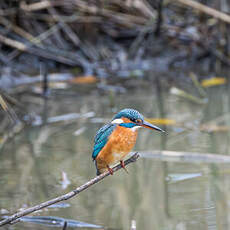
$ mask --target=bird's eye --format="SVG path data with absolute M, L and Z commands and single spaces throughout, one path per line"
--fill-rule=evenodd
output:
M 135 118 L 129 120 L 133 121 L 131 122 L 137 123 L 141 123 L 142 122 L 141 119 L 133 119 Z
M 142 123 L 141 119 L 137 119 L 136 122 L 137 123 Z

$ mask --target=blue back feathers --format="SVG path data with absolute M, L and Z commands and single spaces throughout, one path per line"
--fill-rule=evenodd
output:
M 116 124 L 107 124 L 98 130 L 98 131 L 94 139 L 94 147 L 92 155 L 92 158 L 95 159 L 101 150 L 105 145 L 106 144 L 111 133 L 112 133 L 116 126 Z
M 144 119 L 143 115 L 138 112 L 137 110 L 131 109 L 124 109 L 122 110 L 114 116 L 113 120 L 118 119 L 123 117 L 127 118 L 131 120 L 135 120 L 139 119 L 143 121 Z

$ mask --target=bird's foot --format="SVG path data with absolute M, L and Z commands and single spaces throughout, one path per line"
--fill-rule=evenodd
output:
M 113 175 L 113 169 L 108 166 L 107 167 L 107 168 L 110 174 Z
M 129 174 L 127 169 L 125 167 L 124 161 L 122 160 L 120 161 L 121 167 L 127 172 L 125 173 Z

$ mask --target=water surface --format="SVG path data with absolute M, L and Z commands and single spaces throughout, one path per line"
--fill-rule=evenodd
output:
M 95 168 L 91 158 L 93 143 L 93 138 L 98 128 L 112 117 L 119 110 L 126 107 L 136 108 L 149 118 L 167 117 L 176 121 L 176 125 L 164 127 L 167 131 L 167 135 L 149 130 L 140 130 L 135 150 L 140 151 L 164 150 L 222 154 L 229 154 L 229 131 L 215 132 L 207 132 L 201 131 L 200 125 L 221 120 L 217 125 L 228 126 L 229 122 L 229 99 L 228 92 L 224 87 L 220 86 L 208 90 L 208 103 L 204 105 L 199 105 L 173 95 L 166 88 L 161 92 L 153 85 L 149 85 L 143 82 L 141 87 L 117 95 L 112 92 L 104 92 L 100 94 L 92 88 L 87 95 L 79 93 L 80 88 L 76 87 L 68 91 L 68 95 L 60 94 L 46 102 L 40 98 L 36 98 L 36 103 L 28 103 L 31 110 L 40 115 L 45 124 L 26 128 L 5 145 L 0 154 L 0 208 L 3 213 L 5 209 L 12 213 L 19 209 L 31 206 L 68 192 L 95 176 Z M 136 223 L 137 229 L 229 229 L 230 219 L 229 213 L 230 181 L 229 176 L 230 168 L 228 164 L 180 162 L 176 161 L 158 160 L 151 158 L 141 158 L 135 163 L 128 166 L 129 175 L 121 170 L 72 199 L 66 201 L 67 205 L 50 208 L 36 214 L 44 216 L 55 216 L 100 225 L 108 229 L 130 229 L 131 222 Z M 74 119 L 74 121 L 46 123 L 48 118 L 70 113 L 83 114 L 93 112 L 88 116 Z M 29 223 L 19 223 L 11 226 L 11 229 L 45 229 L 51 228 Z

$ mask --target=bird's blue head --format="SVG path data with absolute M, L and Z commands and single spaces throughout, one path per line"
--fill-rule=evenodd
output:
M 113 121 L 117 119 L 127 118 L 128 119 L 133 122 L 137 123 L 138 121 L 143 123 L 144 119 L 143 115 L 138 112 L 137 110 L 131 109 L 125 108 L 127 109 L 124 109 L 119 112 L 114 116 Z
M 117 113 L 112 120 L 112 122 L 110 123 L 120 124 L 120 125 L 128 128 L 132 128 L 136 129 L 142 127 L 153 129 L 164 132 L 163 130 L 156 126 L 155 126 L 144 120 L 144 116 L 136 110 L 132 109 L 126 108 Z M 134 127 L 137 127 L 135 128 Z

